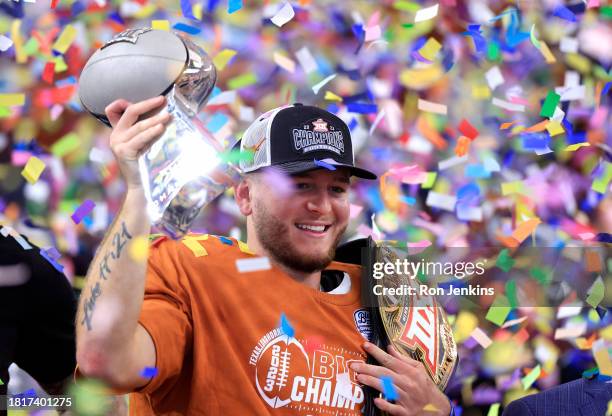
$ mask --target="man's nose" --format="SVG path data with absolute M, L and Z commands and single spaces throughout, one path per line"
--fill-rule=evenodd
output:
M 326 213 L 330 212 L 332 207 L 330 197 L 326 192 L 319 192 L 311 198 L 307 203 L 307 209 L 313 212 L 322 213 Z

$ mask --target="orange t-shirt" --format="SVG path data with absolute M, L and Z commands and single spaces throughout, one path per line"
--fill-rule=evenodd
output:
M 156 347 L 158 372 L 147 385 L 130 395 L 130 415 L 312 415 L 316 414 L 361 415 L 364 393 L 348 363 L 367 359 L 361 346 L 367 335 L 369 319 L 360 302 L 360 266 L 335 262 L 327 268 L 349 273 L 352 288 L 345 294 L 324 293 L 297 282 L 278 268 L 245 272 L 238 272 L 236 260 L 257 257 L 246 253 L 236 240 L 212 236 L 191 236 L 182 241 L 163 240 L 151 248 L 144 301 L 139 322 L 147 329 Z M 294 333 L 290 338 L 291 330 L 280 327 L 283 312 Z

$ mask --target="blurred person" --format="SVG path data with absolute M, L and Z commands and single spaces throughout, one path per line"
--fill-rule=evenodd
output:
M 165 112 L 138 122 L 139 116 L 164 105 L 163 96 L 133 104 L 121 99 L 109 105 L 105 112 L 113 128 L 109 141 L 127 187 L 124 203 L 90 267 L 77 316 L 77 358 L 81 374 L 102 379 L 117 391 L 134 393 L 130 395 L 130 415 L 172 415 L 305 414 L 336 413 L 361 415 L 364 398 L 363 385 L 383 392 L 382 376 L 389 377 L 398 396 L 392 401 L 379 397 L 374 400 L 375 406 L 391 415 L 422 415 L 426 406 L 433 408 L 427 415 L 447 415 L 452 411 L 449 401 L 429 377 L 422 363 L 402 355 L 390 347 L 387 352 L 364 340 L 367 322 L 359 322 L 361 267 L 333 261 L 335 251 L 348 224 L 351 175 L 374 180 L 376 175 L 354 166 L 350 133 L 345 123 L 334 115 L 315 107 L 296 105 L 273 110 L 259 117 L 244 133 L 242 146 L 255 151 L 254 163 L 242 169 L 248 172 L 235 188 L 235 199 L 242 214 L 247 217 L 247 247 L 232 239 L 204 235 L 190 245 L 162 237 L 152 243 L 147 261 L 139 261 L 128 254 L 128 247 L 136 239 L 146 239 L 152 229 L 149 218 L 142 213 L 146 200 L 138 169 L 138 157 L 162 135 L 171 117 Z M 237 262 L 257 261 L 257 257 L 268 257 L 269 266 L 246 273 L 237 272 Z M 365 364 L 366 352 L 382 365 Z M 274 179 L 280 169 L 286 176 Z
M 76 353 L 74 320 L 76 313 L 76 298 L 71 286 L 63 273 L 59 271 L 40 254 L 40 249 L 24 236 L 7 227 L 0 226 L 0 316 L 0 379 L 4 382 L 0 387 L 0 395 L 6 395 L 10 379 L 9 366 L 13 363 L 33 377 L 49 395 L 63 395 L 76 365 Z M 22 247 L 25 242 L 26 248 Z

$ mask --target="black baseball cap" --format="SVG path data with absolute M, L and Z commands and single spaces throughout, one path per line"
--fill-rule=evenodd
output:
M 375 174 L 365 169 L 355 166 L 350 132 L 348 126 L 336 115 L 317 107 L 295 104 L 274 109 L 262 115 L 246 129 L 241 141 L 241 151 L 254 151 L 253 161 L 240 161 L 240 169 L 246 173 L 272 166 L 288 174 L 295 174 L 315 169 L 326 168 L 332 170 L 338 167 L 348 168 L 353 176 L 368 179 L 378 179 Z

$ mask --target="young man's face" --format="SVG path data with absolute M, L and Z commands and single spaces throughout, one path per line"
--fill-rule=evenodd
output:
M 342 168 L 335 171 L 319 169 L 288 177 L 291 192 L 279 192 L 275 183 L 263 175 L 255 182 L 253 191 L 252 220 L 259 242 L 269 253 L 273 259 L 289 268 L 303 272 L 312 272 L 324 269 L 333 259 L 336 248 L 347 226 L 350 207 L 348 194 L 350 185 L 350 176 L 347 170 Z

